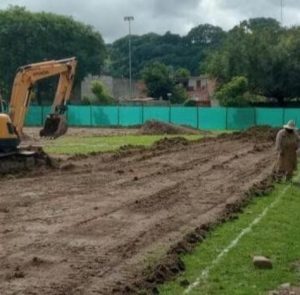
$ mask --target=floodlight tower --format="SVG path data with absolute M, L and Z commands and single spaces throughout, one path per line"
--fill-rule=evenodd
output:
M 131 46 L 131 22 L 134 21 L 134 17 L 132 16 L 125 16 L 124 19 L 124 21 L 128 21 L 129 27 L 129 92 L 130 100 L 132 97 L 132 63 Z
M 283 15 L 284 11 L 284 0 L 280 0 L 281 2 L 281 25 L 283 25 L 283 21 L 284 13 Z

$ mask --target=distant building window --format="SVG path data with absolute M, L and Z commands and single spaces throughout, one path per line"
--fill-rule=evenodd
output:
M 201 87 L 201 80 L 197 80 L 197 89 L 200 89 Z

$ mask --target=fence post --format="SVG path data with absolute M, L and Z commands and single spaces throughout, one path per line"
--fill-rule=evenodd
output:
M 92 115 L 93 116 L 92 110 L 92 106 L 90 103 L 90 127 L 94 126 L 93 125 Z
M 118 102 L 117 111 L 117 124 L 119 128 L 120 125 L 120 106 Z
M 199 106 L 195 107 L 197 108 L 197 129 L 200 129 L 199 122 Z
M 144 105 L 142 102 L 142 104 L 141 108 L 142 106 L 141 111 L 141 124 L 144 124 Z
M 44 120 L 44 107 L 45 106 L 41 105 L 41 126 L 43 126 Z
M 257 114 L 256 111 L 257 113 L 257 108 L 254 108 L 254 126 L 257 126 Z
M 66 118 L 68 124 L 69 114 L 69 110 L 71 106 L 70 105 L 67 107 L 66 114 Z
M 228 130 L 228 107 L 226 107 L 225 110 L 226 110 L 225 115 L 225 121 L 226 119 L 225 124 L 225 130 Z
M 41 118 L 41 126 L 45 125 L 44 124 L 44 106 L 42 105 L 40 106 Z
M 169 123 L 171 123 L 171 112 L 172 108 L 171 110 L 171 105 L 169 103 Z

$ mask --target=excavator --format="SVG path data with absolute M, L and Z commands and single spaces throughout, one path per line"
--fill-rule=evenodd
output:
M 77 62 L 76 57 L 59 60 L 53 60 L 37 63 L 30 64 L 19 68 L 15 77 L 12 89 L 11 96 L 8 108 L 8 112 L 5 112 L 4 101 L 0 98 L 0 174 L 6 173 L 24 168 L 31 168 L 36 163 L 45 159 L 45 153 L 32 149 L 32 146 L 24 147 L 21 143 L 25 137 L 23 129 L 26 113 L 30 104 L 32 90 L 36 82 L 54 76 L 59 76 L 55 97 L 52 105 L 51 112 L 46 119 L 43 128 L 40 132 L 40 137 L 56 138 L 66 133 L 67 129 L 66 117 L 67 103 L 70 97 L 74 79 Z

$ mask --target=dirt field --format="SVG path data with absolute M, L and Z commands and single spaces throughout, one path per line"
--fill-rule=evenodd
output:
M 156 261 L 187 234 L 202 225 L 215 222 L 231 207 L 245 198 L 245 193 L 256 183 L 261 181 L 270 175 L 275 157 L 271 138 L 264 136 L 257 144 L 256 135 L 226 136 L 190 144 L 183 140 L 176 139 L 163 141 L 150 150 L 127 150 L 117 155 L 102 155 L 70 159 L 59 169 L 38 171 L 21 178 L 7 177 L 0 180 L 1 191 L 0 210 L 0 294 L 6 295 L 11 294 L 75 295 L 82 294 L 121 294 L 132 293 L 130 286 L 142 277 L 142 273 L 149 264 Z

